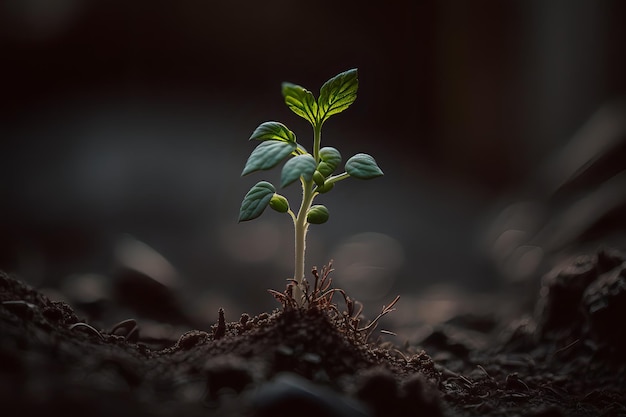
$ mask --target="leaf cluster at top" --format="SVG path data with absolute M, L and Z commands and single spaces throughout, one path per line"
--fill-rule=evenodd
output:
M 334 187 L 334 183 L 349 177 L 368 179 L 384 175 L 373 158 L 367 154 L 360 153 L 353 156 L 345 163 L 345 173 L 338 175 L 332 175 L 341 162 L 342 158 L 338 150 L 332 147 L 320 147 L 321 126 L 328 118 L 345 110 L 355 101 L 358 88 L 357 69 L 351 69 L 334 76 L 322 85 L 318 99 L 306 89 L 298 85 L 286 82 L 282 84 L 282 93 L 285 103 L 292 111 L 310 122 L 314 130 L 314 141 L 313 152 L 309 153 L 297 142 L 296 135 L 283 123 L 275 121 L 268 121 L 261 124 L 254 130 L 249 139 L 261 142 L 251 153 L 241 174 L 246 175 L 256 171 L 272 169 L 284 160 L 289 158 L 282 168 L 280 187 L 286 187 L 300 178 L 303 182 L 303 191 L 309 190 L 309 197 L 305 203 L 307 209 L 312 209 L 310 205 L 315 195 L 327 192 Z M 284 198 L 275 193 L 274 186 L 267 182 L 263 181 L 255 185 L 245 197 L 241 207 L 239 221 L 251 220 L 261 215 L 266 206 L 270 205 L 280 211 L 289 210 Z M 317 207 L 308 218 L 318 220 L 328 217 L 325 206 L 323 210 Z
M 282 93 L 286 104 L 293 112 L 307 120 L 314 126 L 321 127 L 324 122 L 331 116 L 341 112 L 349 107 L 356 99 L 358 87 L 358 82 L 357 69 L 352 69 L 341 73 L 332 78 L 323 84 L 320 90 L 319 98 L 316 100 L 312 93 L 308 90 L 298 85 L 286 82 L 282 84 Z

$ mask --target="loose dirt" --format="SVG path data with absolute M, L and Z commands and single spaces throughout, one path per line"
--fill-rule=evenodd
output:
M 285 308 L 251 317 L 244 315 L 236 322 L 226 322 L 223 317 L 210 329 L 186 332 L 176 341 L 144 341 L 133 319 L 109 330 L 96 328 L 82 318 L 66 303 L 53 301 L 15 277 L 0 273 L 0 408 L 2 415 L 181 416 L 550 416 L 626 416 L 626 326 L 626 264 L 622 253 L 605 250 L 573 260 L 545 277 L 537 300 L 536 313 L 507 323 L 493 323 L 474 317 L 458 317 L 439 327 L 416 345 L 397 346 L 368 340 L 366 332 L 355 330 L 341 310 L 315 307 L 305 309 Z M 468 341 L 478 333 L 491 342 L 477 350 Z

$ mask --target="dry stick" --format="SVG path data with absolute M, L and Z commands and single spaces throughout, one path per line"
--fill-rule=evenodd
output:
M 367 334 L 366 339 L 370 337 L 378 322 L 383 316 L 396 310 L 393 307 L 398 301 L 400 298 L 399 294 L 388 306 L 383 306 L 381 313 L 373 320 L 366 326 L 357 331 L 364 331 L 371 330 Z
M 93 335 L 98 336 L 101 340 L 105 340 L 101 333 L 93 327 L 86 323 L 81 322 L 73 324 L 68 328 L 71 330 L 78 329 L 82 329 L 86 330 Z

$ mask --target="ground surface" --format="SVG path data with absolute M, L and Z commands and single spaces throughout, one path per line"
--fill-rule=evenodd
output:
M 626 332 L 623 321 L 626 316 L 626 264 L 622 253 L 602 251 L 577 259 L 546 276 L 538 298 L 536 315 L 505 324 L 491 318 L 459 316 L 435 330 L 417 345 L 404 347 L 366 342 L 367 331 L 355 331 L 341 309 L 313 308 L 302 310 L 288 308 L 254 317 L 242 316 L 238 322 L 217 322 L 212 328 L 183 333 L 178 341 L 144 340 L 131 321 L 108 331 L 90 326 L 65 303 L 53 301 L 15 278 L 0 274 L 0 408 L 3 415 L 32 415 L 155 416 L 485 416 L 626 416 Z M 486 342 L 478 349 L 470 342 L 477 337 Z

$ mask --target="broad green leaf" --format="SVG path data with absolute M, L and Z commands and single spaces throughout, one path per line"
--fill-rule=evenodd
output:
M 382 171 L 378 166 L 372 156 L 363 153 L 359 153 L 350 158 L 345 165 L 346 172 L 352 177 L 360 179 L 369 179 L 384 175 Z
M 317 169 L 326 177 L 332 174 L 341 162 L 341 155 L 338 150 L 332 147 L 324 147 L 319 150 L 320 163 Z
M 289 142 L 274 140 L 267 140 L 262 142 L 253 150 L 246 163 L 243 171 L 241 175 L 243 176 L 255 171 L 271 169 L 283 160 L 292 152 L 296 149 L 297 145 L 295 142 Z
M 299 155 L 288 160 L 283 167 L 281 175 L 281 187 L 284 187 L 290 184 L 296 180 L 301 176 L 307 181 L 310 181 L 316 169 L 316 163 L 314 158 L 309 153 L 304 155 Z
M 256 128 L 249 139 L 250 140 L 259 140 L 263 141 L 268 140 L 277 140 L 291 142 L 296 142 L 296 137 L 294 133 L 290 130 L 283 124 L 279 122 L 272 121 L 268 121 L 263 123 Z
M 268 205 L 275 193 L 275 188 L 271 183 L 264 181 L 260 181 L 250 189 L 244 198 L 241 205 L 238 222 L 240 222 L 254 219 L 260 216 Z
M 316 100 L 311 92 L 298 85 L 286 82 L 282 83 L 282 93 L 286 104 L 293 112 L 307 120 L 314 126 L 318 123 L 318 108 Z
M 322 123 L 332 115 L 339 113 L 348 108 L 356 99 L 356 95 L 358 88 L 358 78 L 357 69 L 352 69 L 341 73 L 330 79 L 324 83 L 320 90 L 320 95 L 318 99 L 319 113 L 318 115 L 319 123 Z

